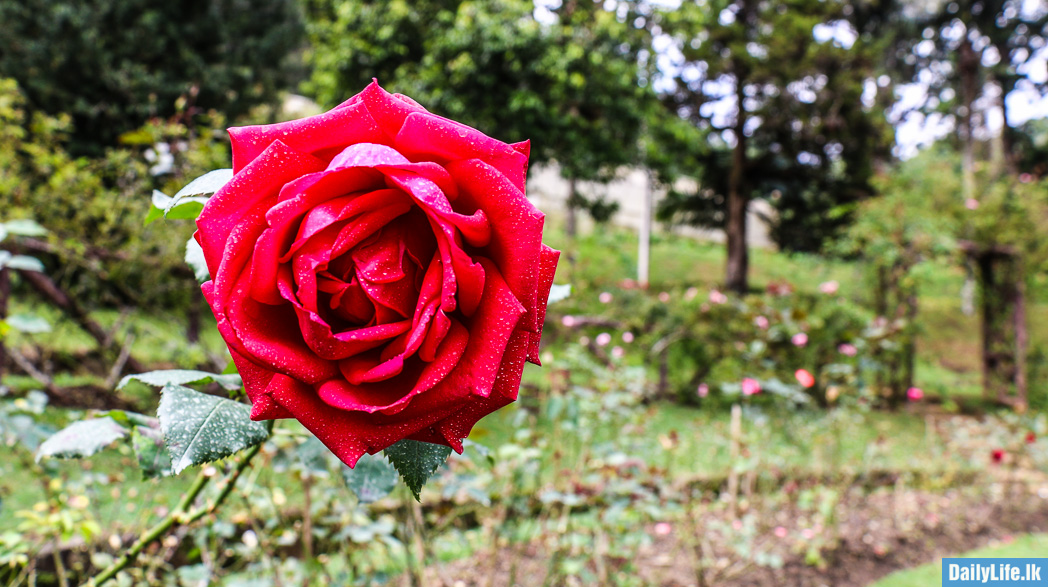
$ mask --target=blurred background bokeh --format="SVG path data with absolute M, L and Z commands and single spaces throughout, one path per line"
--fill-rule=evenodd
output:
M 166 367 L 224 371 L 230 360 L 185 257 L 192 220 L 146 221 L 154 189 L 169 195 L 203 172 L 229 166 L 228 126 L 271 123 L 319 113 L 357 93 L 372 81 L 507 142 L 532 141 L 528 196 L 546 215 L 547 243 L 562 250 L 557 296 L 548 313 L 540 367 L 527 367 L 520 401 L 480 423 L 463 455 L 454 455 L 416 504 L 405 491 L 367 505 L 346 488 L 339 464 L 296 425 L 282 424 L 225 511 L 148 549 L 118 585 L 925 585 L 938 582 L 938 558 L 972 552 L 989 556 L 1048 556 L 1048 132 L 1048 4 L 1043 0 L 183 0 L 0 0 L 0 503 L 0 582 L 15 585 L 78 585 L 179 500 L 188 478 L 144 479 L 127 447 L 80 461 L 34 460 L 41 439 L 90 410 L 156 411 L 157 390 L 135 383 L 115 389 L 122 375 Z

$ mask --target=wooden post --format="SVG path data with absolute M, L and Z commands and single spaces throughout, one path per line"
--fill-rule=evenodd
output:
M 10 285 L 9 270 L 3 267 L 0 271 L 0 320 L 7 319 L 7 312 L 8 300 L 10 293 Z M 7 355 L 2 336 L 0 336 L 0 376 L 4 375 L 7 359 Z
M 733 465 L 729 473 L 727 490 L 729 499 L 731 518 L 735 519 L 738 515 L 739 474 L 734 464 L 738 462 L 741 455 L 742 441 L 741 406 L 737 403 L 732 405 L 731 411 L 730 430 L 730 460 Z
M 646 289 L 649 284 L 650 254 L 653 208 L 653 179 L 651 170 L 645 170 L 645 186 L 641 222 L 639 232 L 638 264 L 637 273 L 639 286 Z
M 1025 297 L 1025 272 L 1021 261 L 1017 261 L 1018 268 L 1014 286 L 1014 315 L 1013 313 L 1015 340 L 1015 380 L 1017 408 L 1025 409 L 1028 405 L 1028 396 L 1027 367 L 1026 363 L 1028 343 L 1028 338 Z

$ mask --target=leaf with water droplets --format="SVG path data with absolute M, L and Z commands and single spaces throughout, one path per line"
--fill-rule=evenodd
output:
M 131 443 L 145 479 L 169 476 L 173 474 L 169 452 L 165 450 L 162 433 L 159 429 L 148 426 L 137 426 L 132 429 Z
M 73 458 L 81 458 L 93 455 L 117 440 L 127 436 L 128 431 L 109 417 L 78 421 L 54 434 L 41 444 L 35 457 L 38 462 L 45 457 L 50 457 L 66 459 Z
M 227 399 L 202 393 L 177 385 L 169 385 L 164 388 L 157 413 L 171 462 L 172 472 L 177 475 L 185 468 L 225 458 L 265 440 L 269 435 L 265 424 L 251 420 L 249 406 Z
M 385 449 L 384 453 L 389 460 L 400 474 L 416 499 L 420 501 L 420 492 L 425 483 L 432 475 L 447 459 L 452 451 L 450 447 L 408 439 L 404 439 Z
M 150 386 L 161 387 L 172 385 L 180 386 L 190 384 L 215 382 L 228 391 L 238 391 L 242 385 L 241 377 L 236 374 L 217 374 L 195 370 L 176 370 L 161 370 L 129 375 L 122 378 L 115 389 L 119 390 L 126 386 L 130 381 L 135 380 Z
M 352 469 L 347 466 L 343 465 L 342 470 L 343 477 L 347 485 L 356 495 L 361 503 L 372 503 L 388 495 L 395 487 L 397 480 L 397 471 L 389 461 L 377 455 L 363 454 Z
M 218 169 L 207 173 L 194 180 L 177 192 L 170 200 L 165 202 L 163 213 L 164 217 L 170 219 L 195 219 L 200 213 L 211 195 L 219 190 L 233 178 L 233 169 Z M 154 207 L 157 203 L 154 196 Z
M 203 250 L 194 237 L 190 237 L 187 243 L 184 259 L 193 271 L 198 282 L 202 283 L 210 279 L 209 270 L 207 266 Z

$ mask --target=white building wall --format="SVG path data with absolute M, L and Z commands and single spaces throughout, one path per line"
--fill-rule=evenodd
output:
M 593 182 L 578 182 L 578 188 L 583 195 L 590 197 L 606 195 L 607 199 L 619 203 L 619 209 L 611 221 L 615 225 L 638 230 L 643 216 L 643 203 L 646 186 L 646 175 L 643 170 L 632 168 L 621 171 L 615 180 L 606 185 Z M 560 176 L 558 167 L 554 165 L 533 166 L 529 171 L 528 182 L 528 198 L 541 210 L 559 220 L 563 218 L 569 190 L 568 182 Z M 759 200 L 751 203 L 747 221 L 747 236 L 751 246 L 769 248 L 775 246 L 770 238 L 767 224 L 761 219 L 761 215 L 771 217 L 774 211 L 766 201 Z M 724 231 L 683 226 L 672 227 L 672 232 L 719 243 L 724 241 Z M 592 227 L 592 221 L 586 214 L 580 214 L 580 227 L 586 231 Z M 656 191 L 654 195 L 656 203 L 665 196 L 665 191 Z M 656 223 L 655 230 L 666 230 L 660 223 Z

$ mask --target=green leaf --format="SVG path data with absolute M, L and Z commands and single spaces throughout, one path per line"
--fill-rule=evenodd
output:
M 131 436 L 131 444 L 136 456 L 144 478 L 153 478 L 169 476 L 173 474 L 170 456 L 164 445 L 162 431 L 157 428 L 145 426 L 137 426 L 132 429 Z
M 251 420 L 249 406 L 227 399 L 202 393 L 177 385 L 167 385 L 163 390 L 158 412 L 164 439 L 172 464 L 172 472 L 176 475 L 188 467 L 222 459 L 265 440 L 269 434 L 266 425 Z
M 13 255 L 7 251 L 0 251 L 0 269 L 6 268 L 42 272 L 44 269 L 42 262 L 33 257 L 22 255 Z
M 233 176 L 233 169 L 218 169 L 207 173 L 191 182 L 180 190 L 166 204 L 163 211 L 163 216 L 168 219 L 194 219 L 200 214 L 210 195 L 221 189 Z
M 408 439 L 404 439 L 385 449 L 384 453 L 389 460 L 400 474 L 416 499 L 420 501 L 420 492 L 425 483 L 432 475 L 447 459 L 452 451 L 450 447 Z
M 234 174 L 233 170 L 227 168 L 213 170 L 195 179 L 188 184 L 176 193 L 173 199 L 177 201 L 188 196 L 209 195 L 218 191 L 227 183 L 231 180 Z
M 7 317 L 5 321 L 8 326 L 15 330 L 26 333 L 42 333 L 51 331 L 51 325 L 44 319 L 38 316 L 29 314 L 16 314 Z
M 61 430 L 42 443 L 37 451 L 36 458 L 37 463 L 44 457 L 63 458 L 80 458 L 90 456 L 98 452 L 115 441 L 127 437 L 128 431 L 109 417 L 78 421 Z
M 0 227 L 6 234 L 11 234 L 21 236 L 43 236 L 47 234 L 47 230 L 35 221 L 28 219 L 18 219 L 5 222 Z
M 178 201 L 173 200 L 171 205 L 164 211 L 164 217 L 169 220 L 190 219 L 197 219 L 208 199 L 205 197 L 188 197 Z
M 159 419 L 134 412 L 122 410 L 110 410 L 101 415 L 108 416 L 121 425 L 125 427 L 141 426 L 159 429 Z
M 376 455 L 364 454 L 358 461 L 353 469 L 342 465 L 342 474 L 347 486 L 354 492 L 361 503 L 372 503 L 388 495 L 395 487 L 397 480 L 397 469 L 386 459 Z
M 549 293 L 548 304 L 552 304 L 563 300 L 569 297 L 571 293 L 572 286 L 568 284 L 563 285 L 553 284 Z
M 162 387 L 170 385 L 176 385 L 180 386 L 192 384 L 199 384 L 215 382 L 228 391 L 238 391 L 242 385 L 242 381 L 239 375 L 234 374 L 228 375 L 222 375 L 196 370 L 159 370 L 145 373 L 128 375 L 122 378 L 115 389 L 120 390 L 133 380 L 155 387 Z
M 187 242 L 184 260 L 193 270 L 197 280 L 202 283 L 210 279 L 210 276 L 202 248 L 193 236 Z
M 173 199 L 162 192 L 154 189 L 151 198 L 151 207 L 145 219 L 144 224 L 148 225 L 152 222 L 163 217 L 166 209 Z

